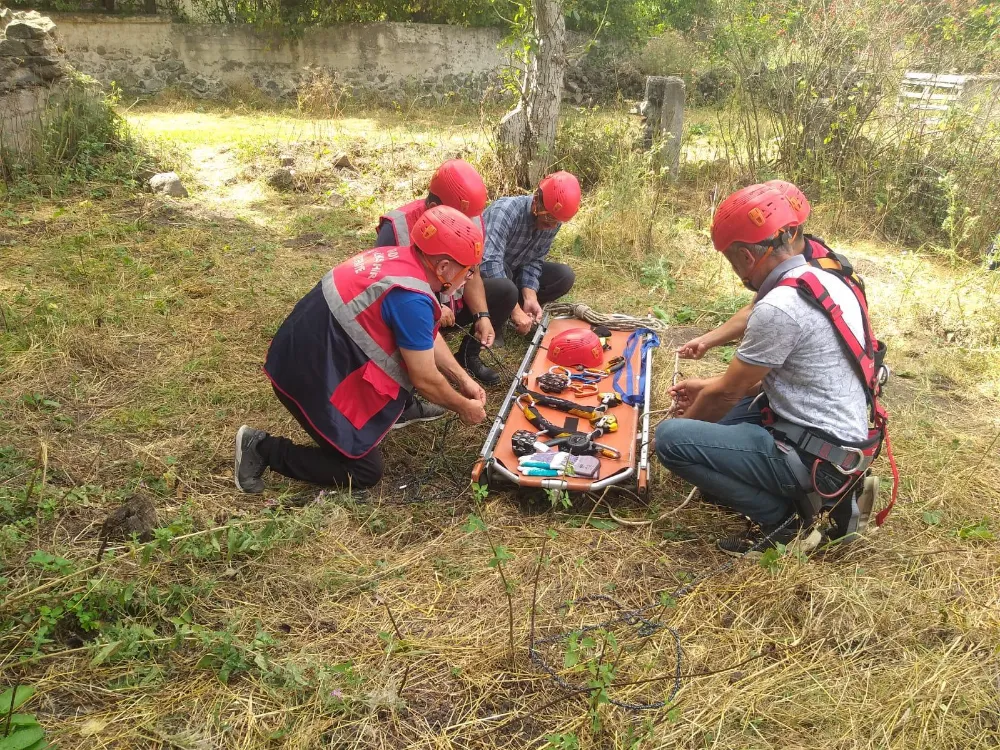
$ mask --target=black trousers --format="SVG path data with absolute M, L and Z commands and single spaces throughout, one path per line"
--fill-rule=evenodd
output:
M 515 282 L 509 278 L 483 278 L 488 310 L 494 327 L 499 337 L 505 324 L 510 317 L 515 305 L 523 303 L 523 297 Z M 539 303 L 543 305 L 567 294 L 575 283 L 575 273 L 568 265 L 554 262 L 543 262 L 539 289 L 537 293 Z M 456 316 L 456 321 L 463 326 L 472 324 L 472 314 L 466 305 Z
M 357 459 L 350 458 L 339 451 L 311 426 L 297 405 L 275 388 L 275 396 L 317 444 L 308 446 L 299 445 L 287 438 L 268 435 L 258 444 L 257 451 L 270 469 L 285 476 L 317 485 L 362 488 L 373 486 L 380 481 L 384 470 L 381 448 L 377 446 L 364 457 Z

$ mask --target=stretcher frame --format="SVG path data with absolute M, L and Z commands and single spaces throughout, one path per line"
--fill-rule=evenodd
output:
M 516 403 L 519 385 L 527 385 L 527 375 L 540 351 L 541 344 L 547 333 L 552 320 L 576 320 L 571 315 L 552 318 L 546 313 L 540 322 L 487 436 L 479 456 L 472 469 L 472 481 L 482 485 L 490 485 L 495 480 L 502 480 L 520 487 L 576 492 L 592 492 L 633 480 L 639 495 L 644 498 L 648 495 L 649 477 L 649 459 L 650 401 L 653 351 L 650 351 L 643 366 L 646 386 L 642 404 L 631 407 L 623 404 L 610 413 L 629 408 L 636 412 L 634 446 L 630 465 L 608 476 L 592 479 L 572 476 L 558 477 L 525 476 L 504 466 L 495 456 L 498 441 L 503 433 Z M 638 381 L 641 346 L 636 346 L 633 354 L 635 377 Z M 580 321 L 580 326 L 588 326 L 584 321 Z M 610 380 L 606 390 L 611 390 Z

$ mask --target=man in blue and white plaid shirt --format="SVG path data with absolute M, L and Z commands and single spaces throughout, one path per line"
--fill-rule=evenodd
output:
M 570 266 L 545 260 L 561 224 L 572 218 L 578 210 L 581 197 L 579 182 L 573 175 L 563 171 L 543 177 L 535 194 L 497 199 L 488 206 L 483 215 L 486 230 L 483 257 L 480 267 L 491 317 L 498 340 L 502 339 L 504 325 L 509 317 L 518 333 L 525 334 L 542 318 L 542 306 L 568 293 L 574 284 L 575 275 Z

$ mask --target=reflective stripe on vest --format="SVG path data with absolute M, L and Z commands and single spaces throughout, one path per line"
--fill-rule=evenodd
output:
M 418 199 L 390 211 L 380 217 L 390 222 L 396 235 L 396 245 L 403 247 L 411 245 L 412 241 L 411 231 L 413 226 L 426 210 L 425 199 Z
M 398 208 L 387 212 L 384 216 L 392 225 L 396 236 L 396 244 L 399 246 L 408 246 L 411 244 L 409 228 L 407 221 L 406 214 Z
M 396 243 L 399 247 L 412 245 L 411 228 L 425 211 L 425 202 L 423 198 L 404 205 L 396 209 L 390 210 L 380 217 L 388 221 L 392 226 L 396 236 Z M 485 226 L 482 216 L 469 217 L 480 229 L 485 237 Z
M 359 316 L 378 301 L 392 288 L 398 287 L 425 294 L 433 300 L 434 294 L 426 279 L 402 275 L 388 275 L 376 278 L 366 285 L 349 301 L 345 301 L 334 279 L 334 268 L 322 278 L 322 290 L 329 310 L 344 331 L 366 356 L 403 388 L 412 391 L 412 383 L 407 373 L 398 349 L 390 353 L 383 348 L 358 320 Z M 340 265 L 354 267 L 359 255 Z M 413 270 L 419 269 L 413 258 Z

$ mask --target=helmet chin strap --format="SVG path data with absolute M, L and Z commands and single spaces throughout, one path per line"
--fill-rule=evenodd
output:
M 452 289 L 457 280 L 465 276 L 470 267 L 466 266 L 460 268 L 459 272 L 454 275 L 451 279 L 447 280 L 440 275 L 431 265 L 425 254 L 421 250 L 421 259 L 427 270 L 434 274 L 438 281 L 442 286 L 441 291 L 446 292 Z
M 752 278 L 754 273 L 760 264 L 764 262 L 771 254 L 773 251 L 775 246 L 773 244 L 768 246 L 768 248 L 766 252 L 754 261 L 746 275 L 742 280 L 745 286 L 752 291 L 756 291 L 758 289 L 752 285 Z

